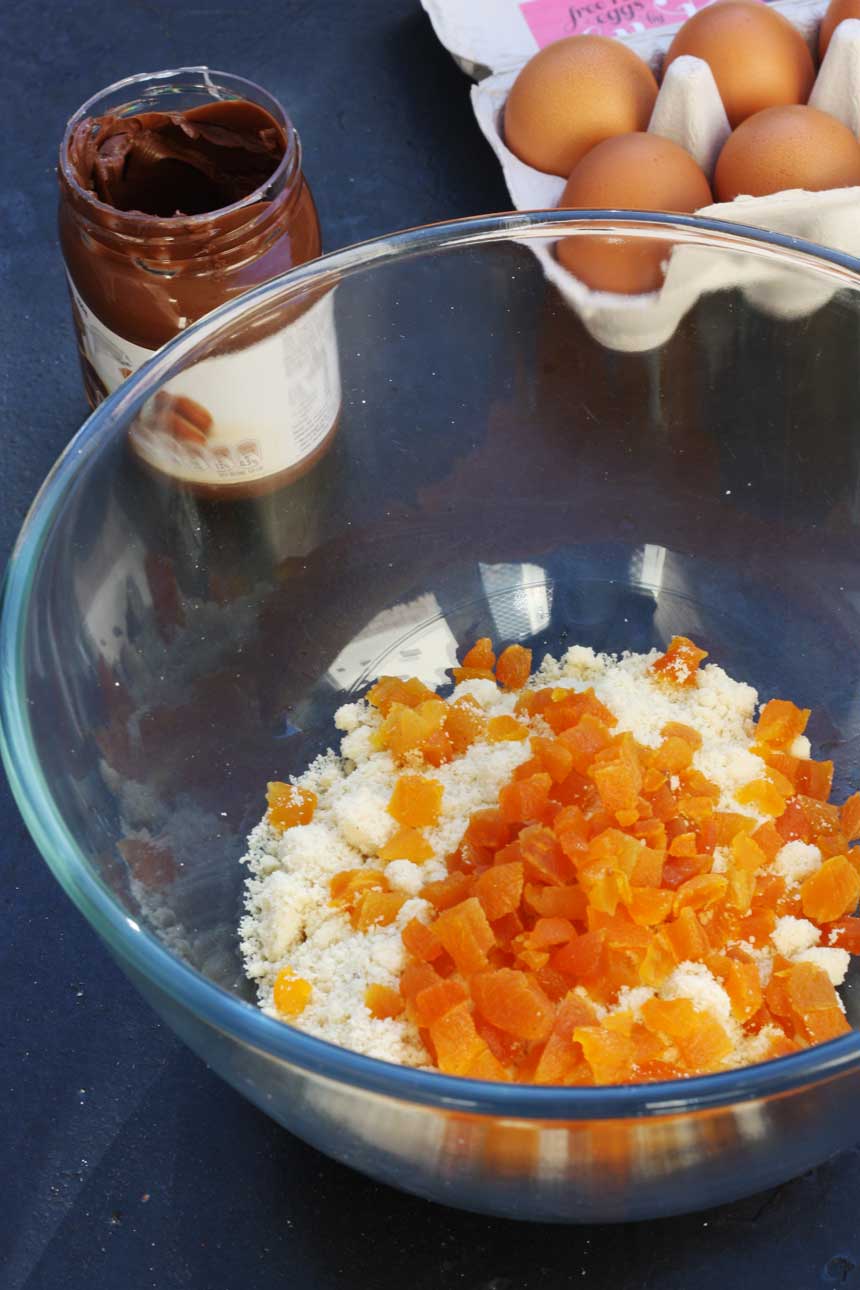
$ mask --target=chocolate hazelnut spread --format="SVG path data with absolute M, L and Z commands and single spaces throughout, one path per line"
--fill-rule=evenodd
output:
M 72 133 L 68 150 L 69 161 L 81 188 L 91 192 L 104 204 L 118 210 L 167 218 L 205 214 L 239 202 L 265 183 L 277 168 L 288 147 L 284 131 L 265 109 L 249 101 L 237 100 L 202 105 L 185 111 L 139 113 L 131 116 L 109 115 L 81 120 Z
M 59 226 L 87 395 L 94 407 L 160 347 L 216 307 L 321 253 L 319 221 L 302 169 L 299 137 L 277 101 L 249 82 L 203 67 L 130 78 L 93 97 L 70 120 L 61 146 Z M 306 471 L 326 449 L 341 403 L 332 292 L 268 314 L 221 340 L 149 402 L 130 436 L 135 452 L 151 468 L 204 491 L 274 485 Z

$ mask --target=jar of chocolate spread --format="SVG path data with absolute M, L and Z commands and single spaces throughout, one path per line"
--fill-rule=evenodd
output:
M 317 255 L 321 248 L 319 218 L 302 171 L 300 138 L 280 104 L 260 87 L 238 77 L 197 67 L 131 77 L 93 96 L 70 119 L 61 146 L 59 228 L 86 391 L 94 407 L 166 342 L 217 306 Z M 259 493 L 281 485 L 306 472 L 325 451 L 335 430 L 341 398 L 332 291 L 272 313 L 180 373 L 149 404 L 129 436 L 137 456 L 150 467 L 205 494 Z

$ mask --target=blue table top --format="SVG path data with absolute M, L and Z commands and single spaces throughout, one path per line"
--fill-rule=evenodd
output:
M 144 1287 L 363 1289 L 559 1290 L 569 1286 L 695 1290 L 774 1282 L 786 1290 L 860 1285 L 860 1147 L 774 1191 L 707 1214 L 623 1228 L 537 1228 L 446 1210 L 372 1184 L 293 1139 L 216 1078 L 160 1024 L 124 979 L 43 866 L 4 784 L 0 786 L 0 830 L 4 839 L 0 1013 L 0 1156 L 6 1184 L 0 1212 L 0 1282 L 6 1290 L 140 1290 Z M 0 318 L 0 424 L 5 502 L 0 514 L 0 546 L 4 559 L 40 482 L 85 415 L 55 228 L 55 154 L 65 119 L 93 91 L 132 72 L 202 62 L 256 79 L 286 103 L 302 134 L 306 166 L 330 249 L 401 227 L 509 206 L 500 174 L 470 115 L 467 82 L 438 44 L 416 0 L 364 0 L 357 5 L 258 0 L 254 6 L 116 5 L 31 0 L 6 15 L 4 77 L 13 129 L 5 138 L 2 194 L 4 309 Z

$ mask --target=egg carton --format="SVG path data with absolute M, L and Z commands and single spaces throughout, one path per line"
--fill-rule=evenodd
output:
M 755 306 L 780 318 L 805 316 L 824 305 L 839 287 L 810 279 L 804 288 L 796 274 L 774 268 L 766 260 L 709 253 L 702 247 L 677 247 L 669 260 L 662 290 L 635 298 L 591 291 L 558 264 L 547 245 L 532 245 L 547 274 L 596 337 L 612 347 L 632 351 L 652 348 L 666 340 L 702 291 L 738 286 Z M 786 234 L 860 257 L 860 187 L 821 192 L 789 191 L 763 197 L 742 197 L 700 208 L 697 215 Z M 730 128 L 710 67 L 700 59 L 684 55 L 671 65 L 660 87 L 648 130 L 678 143 L 694 157 L 709 179 Z M 528 59 L 524 57 L 514 66 L 491 75 L 472 87 L 472 104 L 479 126 L 500 162 L 514 206 L 521 211 L 557 207 L 566 180 L 536 170 L 522 162 L 505 145 L 502 126 L 505 101 L 521 68 Z M 808 102 L 838 118 L 860 137 L 860 20 L 846 20 L 836 29 Z M 783 0 L 773 6 L 794 24 L 814 51 L 827 0 Z M 643 58 L 658 74 L 667 50 L 681 22 L 664 28 L 616 36 Z

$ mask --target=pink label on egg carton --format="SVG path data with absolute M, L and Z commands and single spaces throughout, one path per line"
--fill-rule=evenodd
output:
M 570 35 L 593 34 L 629 36 L 652 29 L 681 23 L 699 9 L 704 7 L 710 0 L 601 0 L 587 0 L 581 3 L 572 3 L 568 0 L 523 0 L 519 7 L 539 48 Z

